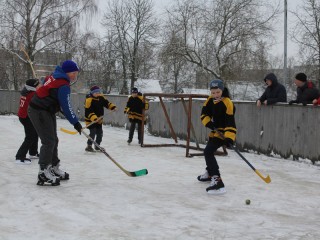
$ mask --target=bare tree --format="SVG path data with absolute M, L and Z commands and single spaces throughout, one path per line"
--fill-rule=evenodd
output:
M 167 34 L 165 34 L 163 38 L 165 42 L 162 48 L 161 48 L 159 56 L 160 62 L 163 67 L 164 72 L 167 76 L 167 80 L 170 80 L 170 78 L 173 78 L 173 85 L 171 89 L 173 89 L 173 93 L 177 93 L 180 92 L 181 88 L 184 87 L 183 81 L 180 77 L 180 75 L 183 70 L 183 67 L 188 64 L 187 63 L 186 59 L 175 51 L 182 43 L 183 39 L 177 37 L 174 29 L 172 29 L 170 33 L 168 33 L 167 39 L 165 39 L 166 35 Z M 166 33 L 167 27 L 163 28 L 165 29 L 164 33 Z
M 81 13 L 87 13 L 94 14 L 96 10 L 96 5 L 94 4 L 94 0 L 63 0 L 4 0 L 1 5 L 1 11 L 0 15 L 1 21 L 0 25 L 1 29 L 0 38 L 1 38 L 0 47 L 15 56 L 27 65 L 29 64 L 25 56 L 23 56 L 19 50 L 21 45 L 24 47 L 29 57 L 31 62 L 33 62 L 38 52 L 59 46 L 59 43 L 64 42 L 65 44 L 69 44 L 66 38 L 67 34 L 74 34 L 74 31 L 69 32 L 68 30 L 77 28 L 76 22 L 79 18 Z M 31 77 L 31 69 L 29 66 L 28 76 Z
M 207 1 L 181 0 L 172 8 L 167 10 L 169 22 L 174 29 L 178 29 L 179 37 L 183 39 L 183 44 L 175 50 L 188 61 L 195 64 L 215 77 L 220 78 L 226 78 L 228 72 L 232 71 L 232 59 L 238 59 L 240 53 L 247 52 L 247 54 L 254 53 L 253 49 L 258 39 L 270 33 L 271 28 L 270 24 L 272 19 L 276 16 L 277 10 L 272 6 L 267 6 L 267 1 L 253 0 L 225 0 Z
M 308 72 L 308 75 L 313 77 L 318 80 L 319 87 L 320 85 L 320 0 L 304 0 L 302 5 L 297 12 L 294 12 L 294 14 L 298 20 L 298 23 L 293 30 L 292 36 L 295 41 L 300 45 L 300 54 L 302 62 Z
M 129 72 L 131 81 L 131 87 L 133 87 L 135 82 L 139 76 L 141 59 L 139 59 L 139 56 L 144 56 L 144 54 L 140 54 L 142 44 L 147 50 L 146 46 L 151 46 L 157 30 L 158 24 L 153 12 L 153 7 L 152 0 L 111 0 L 108 9 L 104 16 L 103 24 L 107 31 L 108 31 L 116 37 L 114 44 L 114 50 L 118 51 L 121 63 L 123 75 L 123 86 L 122 93 L 128 93 L 126 80 Z

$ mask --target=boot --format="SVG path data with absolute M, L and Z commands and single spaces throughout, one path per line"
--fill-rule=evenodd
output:
M 221 194 L 227 193 L 226 192 L 223 181 L 222 180 L 220 176 L 214 175 L 211 180 L 210 186 L 206 189 L 207 193 L 216 195 Z
M 90 152 L 95 152 L 95 151 L 92 147 L 92 145 L 87 145 L 87 148 L 86 146 L 85 151 Z
M 209 175 L 207 170 L 204 174 L 198 176 L 197 179 L 202 182 L 204 182 L 211 181 L 211 177 Z
M 60 165 L 59 162 L 56 166 L 52 166 L 51 169 L 52 174 L 55 176 L 60 178 L 60 180 L 69 180 L 69 175 L 68 173 L 64 171 L 59 168 Z
M 37 185 L 46 185 L 46 183 L 51 184 L 51 186 L 56 186 L 60 185 L 60 178 L 53 175 L 50 168 L 51 168 L 51 165 L 46 166 L 48 167 L 39 170 L 38 176 L 38 180 Z

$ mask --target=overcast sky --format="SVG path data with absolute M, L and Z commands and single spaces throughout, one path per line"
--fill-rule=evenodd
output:
M 279 19 L 275 33 L 275 44 L 272 50 L 274 56 L 283 56 L 284 48 L 284 14 L 278 18 Z M 294 18 L 290 11 L 296 11 L 297 7 L 303 3 L 303 0 L 287 0 L 288 8 L 288 30 L 294 26 Z M 176 1 L 172 0 L 153 0 L 156 9 L 160 19 L 166 7 L 171 5 Z M 291 40 L 288 31 L 288 58 L 298 55 L 298 46 L 293 42 Z M 99 18 L 101 19 L 103 15 L 104 10 L 107 6 L 108 0 L 96 0 L 100 6 L 99 11 Z M 283 12 L 284 6 L 284 0 L 270 0 L 276 3 L 280 2 L 280 7 Z M 96 20 L 92 22 L 94 22 L 94 27 L 97 28 Z

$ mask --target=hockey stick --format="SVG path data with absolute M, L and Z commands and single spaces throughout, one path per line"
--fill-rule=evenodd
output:
M 93 142 L 96 147 L 100 149 L 101 153 L 102 152 L 116 165 L 127 175 L 131 177 L 134 177 L 146 175 L 148 174 L 148 170 L 147 169 L 143 169 L 136 171 L 132 172 L 128 171 L 125 169 L 115 160 L 106 152 L 104 148 L 100 147 L 100 145 L 98 144 L 82 129 L 83 136 L 84 134 L 89 140 Z
M 268 175 L 265 177 L 256 169 L 255 168 L 240 152 L 236 147 L 237 146 L 231 145 L 230 148 L 236 152 L 251 168 L 264 182 L 269 183 L 271 182 L 271 179 L 269 175 Z M 224 135 L 218 130 L 216 129 L 214 129 L 215 133 L 216 131 L 222 139 L 225 139 Z
M 21 43 L 20 45 L 20 49 L 25 55 L 27 59 L 27 61 L 29 64 L 31 68 L 32 72 L 34 78 L 38 79 L 38 78 L 34 69 L 33 64 L 30 58 L 23 45 Z
M 61 127 L 60 130 L 63 132 L 74 135 L 78 133 L 78 131 L 72 131 Z M 85 129 L 101 120 L 102 118 L 103 120 L 103 116 L 101 116 L 94 121 L 87 125 L 83 128 L 81 129 Z

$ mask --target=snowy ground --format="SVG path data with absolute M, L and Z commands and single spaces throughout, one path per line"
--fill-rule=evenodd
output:
M 43 187 L 35 185 L 38 168 L 36 160 L 29 166 L 15 164 L 14 156 L 24 137 L 23 129 L 16 116 L 0 116 L 0 150 L 2 158 L 0 162 L 0 240 L 19 239 L 43 240 L 60 239 L 66 240 L 111 239 L 184 239 L 215 239 L 320 239 L 320 167 L 311 165 L 305 162 L 296 162 L 252 154 L 243 154 L 263 175 L 269 174 L 273 181 L 269 184 L 264 183 L 232 150 L 227 157 L 218 157 L 222 175 L 228 192 L 221 196 L 208 195 L 205 191 L 207 184 L 198 182 L 196 178 L 198 174 L 203 173 L 205 166 L 203 157 L 184 158 L 185 148 L 142 148 L 138 146 L 136 138 L 130 147 L 126 143 L 128 132 L 123 129 L 104 126 L 103 145 L 109 154 L 125 168 L 131 171 L 147 168 L 150 173 L 146 176 L 131 178 L 126 175 L 102 153 L 85 154 L 86 137 L 77 135 L 70 135 L 59 132 L 59 153 L 62 163 L 62 168 L 68 171 L 71 179 L 56 187 Z M 148 143 L 167 142 L 168 139 L 146 136 Z M 72 126 L 65 120 L 58 120 L 58 126 L 73 130 Z M 251 199 L 251 205 L 244 204 L 246 199 Z

